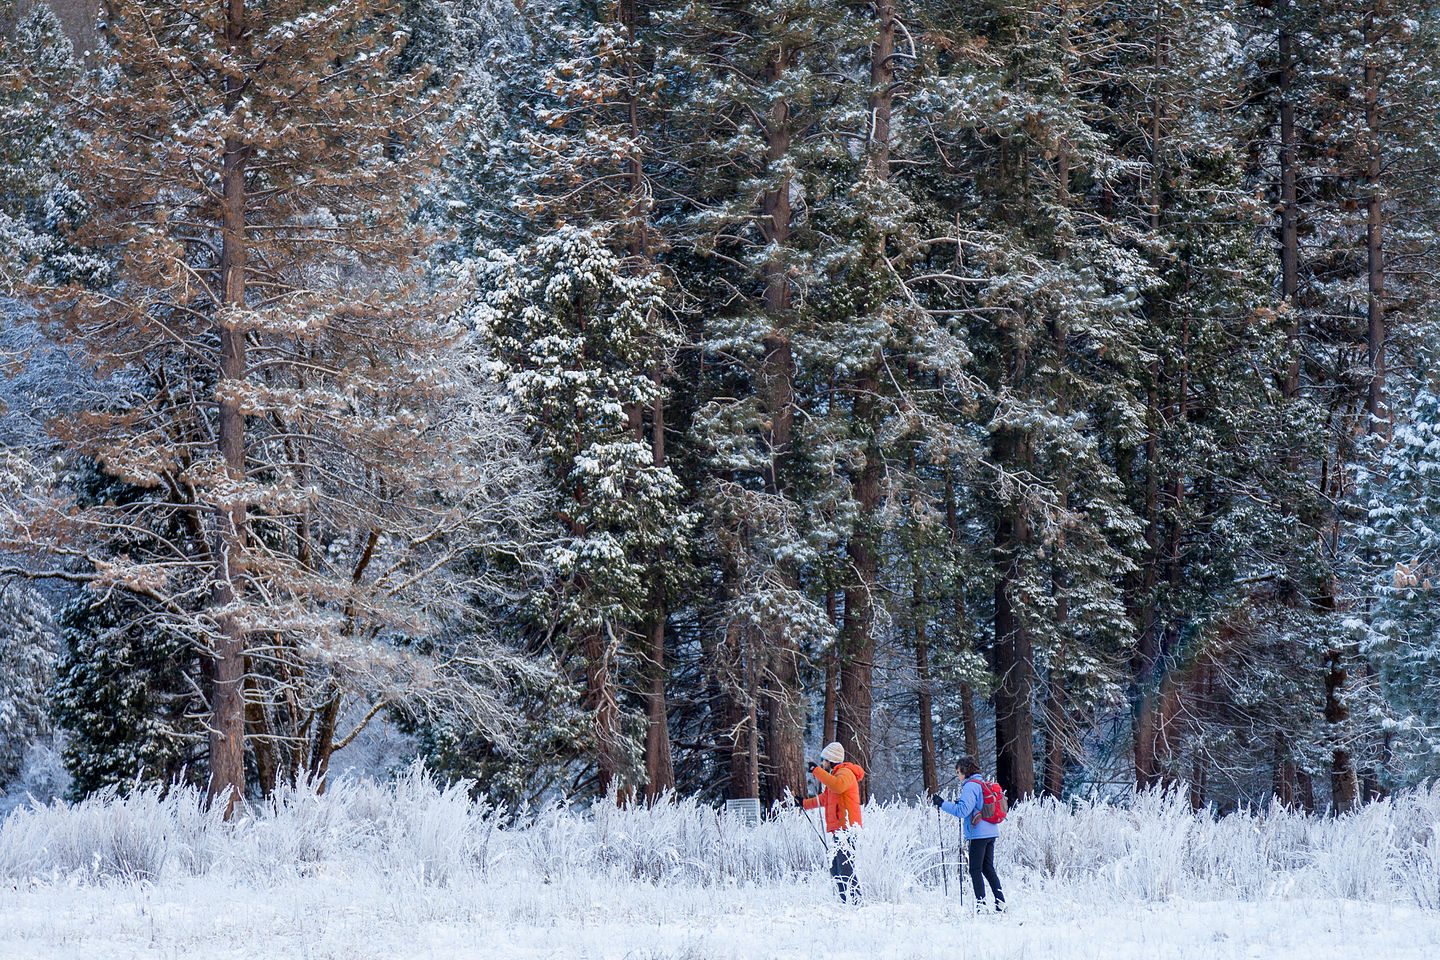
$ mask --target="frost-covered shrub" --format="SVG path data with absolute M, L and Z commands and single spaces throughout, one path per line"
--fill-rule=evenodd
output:
M 87 881 L 151 881 L 174 875 L 202 875 L 210 873 L 225 850 L 216 840 L 222 823 L 197 792 L 177 789 L 167 795 L 152 787 L 123 796 L 112 789 L 103 790 L 76 805 L 62 802 L 16 809 L 0 823 L 0 875 L 25 879 L 48 878 Z
M 136 882 L 207 874 L 258 885 L 310 874 L 373 875 L 397 887 L 582 887 L 597 882 L 693 891 L 732 886 L 775 887 L 818 881 L 822 888 L 834 841 L 820 836 L 816 815 L 780 807 L 753 826 L 691 798 L 668 800 L 651 807 L 600 802 L 509 810 L 469 796 L 469 782 L 439 787 L 418 767 L 390 784 L 341 778 L 321 794 L 308 787 L 284 789 L 228 824 L 211 813 L 197 790 L 140 788 L 126 797 L 110 790 L 77 804 L 28 805 L 0 820 L 0 880 L 33 882 Z M 997 865 L 1007 887 L 1100 902 L 1194 899 L 1248 900 L 1331 898 L 1410 902 L 1440 910 L 1440 787 L 1415 790 L 1338 817 L 1313 817 L 1277 806 L 1220 817 L 1191 810 L 1183 793 L 1144 794 L 1131 803 L 1031 801 L 1014 806 L 997 847 Z M 868 805 L 863 829 L 853 837 L 856 871 L 867 900 L 893 903 L 936 895 L 943 882 L 966 884 L 954 818 L 937 816 L 930 806 L 893 802 Z
M 1401 887 L 1406 890 L 1419 906 L 1432 910 L 1440 910 L 1440 821 L 1431 826 L 1428 838 L 1410 848 L 1398 864 L 1398 880 Z

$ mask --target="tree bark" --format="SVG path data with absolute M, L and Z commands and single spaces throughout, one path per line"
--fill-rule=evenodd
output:
M 1286 748 L 1284 734 L 1278 731 L 1275 735 L 1273 751 L 1274 755 L 1273 765 L 1272 794 L 1275 800 L 1287 808 L 1295 805 L 1297 797 L 1296 778 L 1296 767 Z
M 1316 809 L 1313 779 L 1308 771 L 1301 769 L 1296 770 L 1296 800 L 1301 810 L 1307 814 L 1313 814 Z
M 743 770 L 740 791 L 734 795 L 741 798 L 760 798 L 760 777 L 759 706 L 759 670 L 758 666 L 759 652 L 752 649 L 746 653 L 746 675 Z
M 647 663 L 648 683 L 647 697 L 646 772 L 645 797 L 651 803 L 675 786 L 666 696 L 665 633 L 667 615 L 664 585 L 657 571 L 650 595 L 651 617 Z M 652 463 L 657 469 L 666 466 L 664 398 L 660 391 L 662 383 L 662 370 L 658 360 L 651 374 L 657 391 L 652 407 Z M 667 557 L 667 548 L 661 543 L 656 552 L 656 562 L 663 567 Z
M 846 587 L 845 620 L 845 656 L 841 664 L 839 707 L 837 717 L 837 737 L 846 750 L 847 756 L 867 771 L 871 766 L 873 696 L 875 600 L 879 584 L 878 535 L 876 517 L 880 503 L 881 452 L 878 441 L 878 409 L 875 399 L 879 384 L 875 371 L 881 357 L 875 356 L 871 367 L 856 377 L 852 414 L 854 430 L 866 442 L 865 459 L 852 490 L 858 509 L 857 523 L 846 547 L 854 581 Z M 866 132 L 867 176 L 878 185 L 888 183 L 890 172 L 890 147 L 894 81 L 895 13 L 893 0 L 878 0 L 875 7 L 878 18 L 876 39 L 871 46 L 871 84 L 869 128 Z M 861 781 L 861 800 L 869 798 L 870 782 Z
M 1192 809 L 1198 812 L 1206 806 L 1206 773 L 1203 759 L 1197 755 L 1192 757 L 1189 796 Z
M 925 792 L 932 794 L 939 792 L 938 772 L 933 727 L 933 703 L 929 665 L 929 643 L 926 613 L 923 605 L 924 593 L 924 573 L 917 562 L 912 575 L 912 592 L 911 611 L 917 683 L 917 698 L 922 776 Z
M 958 686 L 959 692 L 964 743 L 964 755 L 979 760 L 979 739 L 972 685 L 967 681 L 961 681 Z M 962 648 L 968 638 L 968 618 L 966 600 L 966 586 L 963 575 L 957 575 L 953 586 L 954 594 L 954 635 L 956 647 Z M 957 552 L 961 549 L 960 531 L 953 472 L 947 469 L 945 487 L 946 519 L 951 550 Z
M 1023 505 L 1018 503 L 1002 503 L 997 514 L 994 530 L 993 562 L 995 571 L 994 602 L 994 660 L 998 683 L 994 695 L 997 780 L 1010 799 L 1017 801 L 1033 795 L 1035 784 L 1033 733 L 1033 702 L 1034 670 L 1031 638 L 1015 611 L 1012 597 L 1019 553 L 1028 542 L 1028 525 Z M 1022 454 L 1024 443 L 1012 428 L 1005 427 L 995 431 L 993 443 L 996 464 L 1011 464 Z
M 767 492 L 776 497 L 788 496 L 787 466 L 792 455 L 795 411 L 794 361 L 789 331 L 792 289 L 786 265 L 772 260 L 763 266 L 765 311 L 770 328 L 763 340 L 762 405 L 769 422 L 769 467 L 765 479 Z M 803 749 L 803 719 L 798 688 L 798 650 L 794 641 L 781 634 L 765 637 L 767 721 L 765 734 L 769 788 L 782 794 L 787 789 L 797 794 L 804 792 Z M 763 193 L 760 228 L 767 241 L 777 249 L 784 248 L 791 234 L 793 213 L 787 176 L 776 187 Z M 785 99 L 778 99 L 771 105 L 765 130 L 767 162 L 773 170 L 786 159 L 792 137 L 790 107 Z M 794 54 L 782 45 L 766 69 L 766 81 L 773 85 L 782 79 Z M 781 576 L 793 587 L 796 573 L 782 567 Z
M 859 508 L 857 525 L 846 546 L 853 579 L 845 588 L 844 657 L 841 661 L 836 729 L 838 741 L 844 746 L 847 759 L 869 771 L 871 763 L 871 719 L 873 695 L 875 596 L 878 585 L 878 556 L 874 520 L 880 497 L 880 459 L 871 433 L 864 465 L 852 491 Z M 853 416 L 857 424 L 868 424 L 873 417 L 875 381 L 867 375 L 857 385 Z M 868 779 L 861 782 L 862 801 L 869 796 Z
M 210 779 L 207 792 L 211 802 L 224 804 L 224 818 L 229 819 L 245 791 L 244 688 L 246 636 L 233 607 L 240 600 L 247 518 L 244 503 L 231 502 L 215 504 L 216 530 L 212 547 L 216 562 L 210 602 L 217 611 L 217 634 L 213 654 L 213 686 L 209 732 Z M 220 349 L 217 428 L 217 448 L 232 486 L 238 487 L 246 480 L 245 421 L 241 388 L 247 374 L 245 331 L 236 324 L 246 302 L 247 249 L 246 238 L 246 175 L 250 148 L 234 135 L 226 137 L 222 161 L 221 240 L 220 275 L 222 301 L 217 331 Z M 231 56 L 236 56 L 246 30 L 244 0 L 227 0 L 224 38 Z M 226 114 L 233 114 L 240 104 L 244 78 L 233 74 L 227 79 Z
M 666 792 L 674 789 L 674 776 L 666 697 L 665 644 L 665 623 L 662 606 L 656 608 L 656 618 L 651 626 L 647 667 L 648 679 L 646 752 L 646 777 L 645 798 L 652 804 Z
M 787 793 L 803 797 L 806 788 L 802 736 L 804 725 L 803 702 L 798 693 L 798 653 L 793 644 L 788 642 L 772 647 L 769 673 L 770 681 L 765 697 L 766 715 L 766 731 L 765 798 L 768 804 L 783 801 Z
M 1134 747 L 1135 783 L 1137 791 L 1150 788 L 1158 782 L 1161 764 L 1155 753 L 1156 738 L 1157 676 L 1161 662 L 1156 590 L 1160 560 L 1159 477 L 1159 410 L 1158 384 L 1163 372 L 1162 360 L 1152 360 L 1147 415 L 1149 430 L 1146 443 L 1146 556 L 1141 577 L 1141 620 L 1135 660 L 1136 684 L 1139 694 Z M 1150 228 L 1157 235 L 1161 229 L 1163 201 L 1161 183 L 1161 124 L 1164 108 L 1161 92 L 1157 88 L 1150 121 L 1150 177 L 1151 183 Z M 1156 23 L 1157 30 L 1154 61 L 1157 79 L 1164 60 L 1164 36 L 1157 4 Z
M 257 696 L 246 697 L 246 719 L 247 733 L 254 750 L 256 771 L 262 798 L 272 797 L 278 781 L 279 761 L 277 752 L 275 731 L 266 707 Z M 246 689 L 253 689 L 254 683 L 253 674 L 247 667 Z
M 1054 598 L 1057 647 L 1053 652 L 1046 680 L 1045 731 L 1046 749 L 1042 785 L 1046 794 L 1057 799 L 1062 798 L 1064 781 L 1066 693 L 1064 676 L 1069 600 L 1062 560 L 1066 537 L 1062 530 L 1051 552 L 1051 587 Z M 1057 418 L 1068 417 L 1069 403 L 1067 372 L 1068 328 L 1063 317 L 1057 314 L 1050 323 L 1055 356 L 1052 390 Z M 1070 165 L 1068 155 L 1062 151 L 1057 159 L 1057 206 L 1068 209 L 1070 198 L 1069 187 Z M 1056 471 L 1055 488 L 1063 506 L 1068 510 L 1070 494 L 1068 466 L 1062 461 Z M 1068 258 L 1068 249 L 1062 238 L 1057 244 L 1055 259 L 1062 263 Z
M 961 682 L 959 686 L 961 702 L 962 724 L 964 740 L 965 754 L 970 757 L 975 758 L 978 763 L 980 752 L 978 726 L 975 708 L 975 697 L 972 685 L 968 682 Z
M 336 727 L 338 722 L 341 697 L 337 692 L 323 705 L 319 711 L 311 746 L 308 772 L 311 780 L 317 784 L 317 792 L 323 793 L 325 788 L 325 779 L 328 773 L 328 764 L 334 748 Z
M 833 646 L 824 655 L 825 681 L 822 727 L 822 740 L 826 744 L 836 741 L 837 686 L 838 678 L 838 664 L 836 651 Z M 837 611 L 837 598 L 834 589 L 826 592 L 826 606 L 828 621 L 832 626 L 836 623 Z
M 745 692 L 748 686 L 744 674 L 744 654 L 738 625 L 728 626 L 722 649 L 723 662 L 720 686 L 723 692 L 720 729 L 717 742 L 730 744 L 727 771 L 726 798 L 732 799 L 758 797 L 758 786 L 750 787 L 750 762 L 749 714 L 745 704 Z
M 1326 699 L 1324 716 L 1331 733 L 1332 744 L 1331 763 L 1331 783 L 1332 805 L 1337 812 L 1349 811 L 1357 806 L 1359 797 L 1358 782 L 1353 758 L 1346 742 L 1343 728 L 1351 715 L 1344 692 L 1347 681 L 1347 672 L 1343 651 L 1332 646 L 1325 654 L 1325 679 Z
M 607 796 L 613 784 L 619 791 L 620 785 L 616 782 L 620 772 L 619 755 L 619 707 L 616 697 L 609 645 L 603 626 L 588 628 L 581 645 L 585 664 L 585 692 L 582 707 L 593 716 L 593 727 L 596 739 L 597 792 L 602 796 Z

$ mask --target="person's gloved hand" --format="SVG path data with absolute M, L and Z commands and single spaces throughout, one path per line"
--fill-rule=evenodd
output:
M 936 794 L 932 796 L 932 801 L 934 805 L 938 808 L 942 806 L 944 802 L 943 796 Z
M 816 768 L 822 765 L 817 761 L 806 760 L 806 767 L 807 771 L 812 771 Z
M 793 798 L 794 805 L 798 808 L 803 809 L 804 802 L 806 798 L 798 795 L 794 795 Z

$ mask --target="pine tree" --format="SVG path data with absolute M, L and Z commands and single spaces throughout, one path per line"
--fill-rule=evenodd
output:
M 634 425 L 639 411 L 653 407 L 664 388 L 650 373 L 656 357 L 668 347 L 656 318 L 664 313 L 664 290 L 652 276 L 631 277 L 599 233 L 563 227 L 511 255 L 496 251 L 483 292 L 471 314 L 494 358 L 494 375 L 511 394 L 558 494 L 555 513 L 566 534 L 551 552 L 559 592 L 552 611 L 555 626 L 575 643 L 584 661 L 586 708 L 593 716 L 599 792 L 615 788 L 627 794 L 640 780 L 638 764 L 618 680 L 629 648 L 628 635 L 649 621 L 655 576 L 665 576 L 652 565 L 662 546 L 682 549 L 695 519 L 684 510 L 680 484 Z
M 86 147 L 67 158 L 93 212 L 75 232 L 76 242 L 112 251 L 118 263 L 113 283 L 97 291 L 70 285 L 42 290 L 56 334 L 79 347 L 101 373 L 122 372 L 133 386 L 62 429 L 71 452 L 96 459 L 109 475 L 154 494 L 129 503 L 56 504 L 32 516 L 23 538 L 33 550 L 66 535 L 94 567 L 92 589 L 128 591 L 156 605 L 171 629 L 206 659 L 209 792 L 230 810 L 245 788 L 248 738 L 263 790 L 279 777 L 324 776 L 331 754 L 355 734 L 339 728 L 345 703 L 361 703 L 360 724 L 388 707 L 457 710 L 499 733 L 511 719 L 490 712 L 487 694 L 467 683 L 464 643 L 430 658 L 390 641 L 427 634 L 495 584 L 484 569 L 456 563 L 476 550 L 509 543 L 510 526 L 533 508 L 534 485 L 517 432 L 496 410 L 465 355 L 464 329 L 441 313 L 443 300 L 421 296 L 410 263 L 427 248 L 409 216 L 436 130 L 426 125 L 444 93 L 423 94 L 424 70 L 396 77 L 389 67 L 405 44 L 392 3 L 332 7 L 306 0 L 252 6 L 233 0 L 222 7 L 185 0 L 163 6 L 115 3 L 107 68 L 73 92 L 69 114 Z M 143 529 L 153 537 L 132 553 L 117 549 L 115 530 Z M 172 540 L 158 534 L 171 525 L 185 532 Z
M 77 77 L 80 67 L 56 17 L 43 2 L 26 8 L 14 23 L 0 23 L 0 129 L 5 130 L 0 142 L 0 279 L 7 293 L 30 273 L 46 281 L 103 282 L 109 268 L 103 257 L 65 243 L 64 232 L 86 216 L 86 205 L 80 193 L 56 171 L 60 158 L 78 146 L 71 130 L 61 123 L 57 92 Z
M 713 725 L 730 743 L 729 796 L 778 798 L 803 791 L 804 710 L 799 689 L 802 645 L 828 643 L 835 627 L 803 578 L 816 575 L 840 531 L 827 529 L 846 494 L 837 476 L 814 465 L 836 456 L 833 436 L 803 417 L 807 373 L 819 367 L 822 384 L 830 379 L 823 365 L 811 366 L 806 350 L 834 352 L 835 344 L 814 331 L 819 318 L 805 297 L 813 283 L 823 283 L 828 252 L 846 258 L 816 224 L 816 209 L 828 196 L 835 162 L 853 166 L 837 133 L 853 130 L 830 100 L 844 84 L 840 57 L 861 48 L 844 11 L 803 2 L 764 5 L 699 3 L 665 13 L 659 27 L 669 43 L 662 69 L 673 81 L 670 106 L 687 148 L 676 157 L 690 174 L 675 188 L 687 202 L 688 220 L 674 242 L 690 257 L 682 280 L 693 293 L 725 305 L 707 313 L 699 338 L 712 366 L 694 430 L 696 442 L 708 451 L 710 486 L 707 506 L 726 595 L 717 616 L 719 686 L 726 692 Z
M 516 206 L 532 218 L 534 228 L 565 230 L 566 224 L 579 222 L 606 241 L 626 275 L 645 281 L 669 294 L 648 306 L 647 327 L 623 361 L 632 365 L 629 375 L 653 380 L 649 402 L 629 401 L 625 411 L 635 444 L 649 444 L 653 468 L 678 483 L 668 464 L 666 414 L 671 392 L 667 383 L 679 337 L 673 309 L 674 291 L 657 259 L 667 242 L 656 221 L 655 178 L 664 153 L 650 133 L 659 110 L 660 80 L 649 55 L 649 4 L 620 0 L 595 7 L 590 17 L 575 17 L 582 27 L 568 25 L 562 12 L 539 51 L 555 54 L 542 76 L 543 97 L 535 93 L 522 105 L 534 109 L 535 125 L 522 131 L 521 145 L 530 189 L 517 198 Z M 674 485 L 660 511 L 675 515 L 662 538 L 640 531 L 631 546 L 630 562 L 642 565 L 649 595 L 635 610 L 634 634 L 640 687 L 646 711 L 645 792 L 652 801 L 674 786 L 667 703 L 667 625 L 669 605 L 688 577 L 692 519 L 683 506 L 695 495 Z
M 62 644 L 50 706 L 57 724 L 65 733 L 62 755 L 71 774 L 70 793 L 76 800 L 105 787 L 166 786 L 177 783 L 204 786 L 205 703 L 198 692 L 203 681 L 203 666 L 193 643 L 184 634 L 170 629 L 166 619 L 150 602 L 119 593 L 105 600 L 80 595 L 62 610 L 59 619 Z
M 1362 473 L 1357 492 L 1367 517 L 1356 531 L 1359 549 L 1371 578 L 1371 600 L 1364 618 L 1352 618 L 1348 626 L 1361 635 L 1360 651 L 1376 664 L 1392 715 L 1387 741 L 1394 740 L 1388 775 L 1403 783 L 1435 774 L 1440 753 L 1440 739 L 1436 735 L 1440 697 L 1440 620 L 1435 612 L 1434 591 L 1440 580 L 1440 532 L 1435 523 L 1440 514 L 1440 398 L 1435 377 L 1434 348 L 1423 353 L 1412 398 L 1397 409 L 1390 440 L 1378 455 L 1373 469 Z
M 1386 393 L 1389 344 L 1405 341 L 1407 327 L 1423 317 L 1428 281 L 1404 264 L 1424 261 L 1433 245 L 1423 211 L 1436 140 L 1433 120 L 1435 16 L 1424 4 L 1339 3 L 1299 5 L 1289 12 L 1297 25 L 1292 46 L 1300 126 L 1309 132 L 1300 149 L 1298 316 L 1307 369 L 1315 372 L 1299 390 L 1323 401 L 1331 447 L 1320 461 L 1316 483 L 1333 504 L 1352 500 L 1362 438 L 1370 451 L 1387 430 Z M 1357 750 L 1373 756 L 1376 737 L 1362 721 L 1366 666 L 1339 622 L 1365 594 L 1350 595 L 1338 546 L 1349 538 L 1341 511 L 1331 510 L 1318 545 L 1327 565 L 1317 603 L 1329 618 L 1320 654 L 1326 666 L 1325 724 L 1330 745 L 1331 800 L 1337 808 L 1349 808 L 1364 799 L 1363 781 L 1373 781 L 1373 767 L 1357 767 Z
M 57 650 L 56 631 L 49 605 L 28 586 L 9 584 L 0 594 L 0 789 L 7 787 L 19 773 L 28 748 L 46 740 L 51 730 L 48 702 L 49 689 L 54 675 Z
M 984 472 L 979 493 L 991 530 L 990 544 L 970 543 L 989 555 L 990 664 L 998 680 L 995 692 L 997 775 L 1011 797 L 1034 793 L 1036 707 L 1042 677 L 1050 683 L 1049 735 L 1057 745 L 1074 721 L 1059 710 L 1066 699 L 1098 708 L 1114 700 L 1117 670 L 1131 641 L 1116 577 L 1128 569 L 1138 526 L 1124 498 L 1112 454 L 1101 438 L 1124 444 L 1137 416 L 1131 393 L 1139 354 L 1139 295 L 1155 283 L 1152 270 L 1128 248 L 1132 232 L 1105 200 L 1119 169 L 1102 123 L 1107 111 L 1091 94 L 1112 41 L 1096 7 L 1017 7 L 949 18 L 943 72 L 927 95 L 938 104 L 953 104 L 934 116 L 936 176 L 960 176 L 965 188 L 950 191 L 932 215 L 954 244 L 941 289 L 941 308 L 963 327 L 981 397 L 976 424 L 987 448 L 971 470 Z

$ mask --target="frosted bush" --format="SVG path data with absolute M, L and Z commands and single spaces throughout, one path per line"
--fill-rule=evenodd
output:
M 82 802 L 24 806 L 0 820 L 0 880 L 31 883 L 157 882 L 186 876 L 212 876 L 255 884 L 311 874 L 377 875 L 402 888 L 512 887 L 538 882 L 565 888 L 592 883 L 640 884 L 679 891 L 738 886 L 768 887 L 815 882 L 823 886 L 834 841 L 820 837 L 818 815 L 781 806 L 752 826 L 693 798 L 669 798 L 651 807 L 600 802 L 507 810 L 470 797 L 470 783 L 439 787 L 418 767 L 391 783 L 339 778 L 322 794 L 307 786 L 281 789 L 268 801 L 251 805 L 232 823 L 221 822 L 196 791 L 139 790 L 127 797 L 105 792 Z M 1428 786 L 1339 817 L 1313 817 L 1277 806 L 1217 817 L 1192 811 L 1182 793 L 1149 793 L 1131 802 L 1033 800 L 1013 807 L 997 849 L 997 866 L 1009 890 L 1041 890 L 1085 901 L 1161 901 L 1178 898 L 1251 900 L 1329 898 L 1409 902 L 1440 911 L 1440 789 Z M 870 901 L 900 903 L 936 894 L 944 881 L 964 885 L 956 820 L 922 803 L 870 803 L 853 844 L 857 876 Z
M 318 794 L 304 786 L 279 788 L 268 802 L 256 806 L 248 816 L 242 817 L 232 830 L 239 867 L 252 877 L 261 878 L 284 874 L 309 875 L 316 872 L 339 850 L 357 850 L 374 845 L 366 844 L 366 821 L 352 819 L 346 803 L 352 793 L 343 781 L 331 794 Z
M 933 816 L 915 816 L 916 811 L 908 805 L 890 804 L 874 807 L 864 815 L 865 828 L 857 833 L 854 840 L 854 859 L 857 879 L 867 900 L 887 902 L 902 902 L 918 886 L 935 886 L 939 881 L 939 851 L 942 829 L 953 829 L 956 819 L 946 816 L 949 823 L 937 822 Z
M 393 871 L 412 876 L 418 881 L 445 884 L 474 875 L 480 834 L 486 826 L 489 811 L 482 805 L 471 804 L 468 794 L 469 781 L 463 781 L 447 788 L 435 789 L 419 768 L 415 768 L 395 785 L 394 811 L 383 834 L 385 859 Z
M 169 873 L 200 875 L 210 872 L 220 851 L 214 841 L 221 822 L 204 807 L 203 799 L 193 791 L 177 790 L 165 795 L 158 789 L 143 789 L 123 797 L 108 789 L 74 805 L 61 802 L 17 809 L 0 822 L 0 875 L 24 879 L 47 877 L 84 881 L 154 881 Z
M 1430 826 L 1429 837 L 1407 851 L 1398 866 L 1399 885 L 1406 890 L 1418 905 L 1426 909 L 1440 911 L 1440 820 Z

